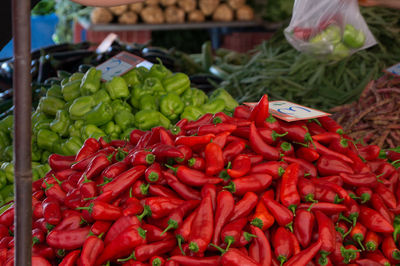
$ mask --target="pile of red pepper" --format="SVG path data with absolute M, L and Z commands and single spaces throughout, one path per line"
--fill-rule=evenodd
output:
M 32 199 L 33 217 L 33 265 L 121 265 L 231 265 L 387 265 L 400 263 L 400 251 L 397 247 L 400 230 L 400 216 L 398 171 L 389 162 L 378 158 L 380 149 L 375 145 L 363 146 L 354 144 L 335 121 L 328 117 L 289 123 L 277 120 L 268 113 L 268 99 L 266 95 L 252 108 L 238 105 L 232 118 L 222 113 L 206 114 L 196 121 L 181 120 L 170 130 L 158 126 L 150 131 L 133 130 L 128 141 L 112 141 L 108 143 L 101 139 L 88 138 L 76 156 L 51 155 L 48 160 L 52 170 L 42 179 L 34 182 Z M 14 261 L 14 207 L 12 206 L 0 216 L 0 265 L 13 265 Z

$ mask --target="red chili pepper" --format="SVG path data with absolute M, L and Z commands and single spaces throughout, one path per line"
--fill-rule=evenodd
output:
M 302 170 L 305 174 L 309 174 L 309 177 L 312 178 L 316 178 L 317 176 L 317 170 L 315 166 L 311 163 L 306 161 L 306 160 L 300 158 L 296 158 L 287 156 L 283 156 L 282 159 L 284 161 L 290 164 L 291 163 L 295 163 L 299 164 L 300 168 L 299 169 L 300 173 L 298 174 L 303 177 Z
M 175 161 L 180 164 L 186 164 L 191 157 L 192 159 L 193 154 L 192 150 L 189 146 L 183 145 L 178 145 L 176 148 L 182 153 L 183 157 L 184 158 L 180 157 L 175 158 Z
M 97 140 L 93 138 L 88 138 L 84 143 L 82 147 L 78 152 L 75 158 L 75 161 L 79 161 L 78 162 L 88 157 L 96 152 L 101 148 L 100 144 Z
M 228 132 L 232 132 L 236 130 L 237 126 L 233 124 L 229 123 L 216 123 L 218 124 L 213 124 L 203 125 L 198 128 L 198 132 L 197 132 L 199 136 L 208 134 L 212 134 L 217 135 L 221 133 Z
M 107 233 L 112 224 L 112 222 L 106 221 L 97 221 L 93 223 L 91 227 L 90 232 L 97 236 L 99 236 L 102 234 L 103 234 Z
M 152 257 L 156 255 L 162 255 L 169 252 L 175 248 L 176 244 L 176 240 L 174 239 L 168 239 L 170 240 L 165 240 L 144 245 L 141 245 L 135 248 L 134 254 L 134 258 L 139 261 L 143 262 L 148 260 Z M 120 261 L 124 261 L 122 260 L 117 260 Z
M 265 204 L 267 208 L 272 214 L 279 225 L 283 227 L 288 227 L 292 232 L 292 227 L 293 219 L 294 217 L 292 212 L 288 209 L 276 201 L 272 199 L 267 197 L 263 197 L 264 204 Z
M 88 210 L 89 213 L 94 220 L 113 221 L 117 220 L 118 218 L 122 216 L 122 212 L 120 208 L 104 202 L 100 201 L 94 201 L 87 207 L 79 207 L 75 209 L 82 210 Z
M 136 150 L 131 154 L 129 154 L 126 158 L 126 160 L 130 160 L 131 165 L 135 166 L 140 165 L 151 165 L 155 160 L 155 155 L 149 151 L 143 150 Z
M 192 252 L 197 253 L 201 253 L 205 251 L 208 245 L 211 241 L 213 235 L 214 217 L 212 203 L 211 195 L 207 194 L 202 200 L 194 218 L 192 222 L 191 230 L 188 241 L 189 243 L 189 248 Z
M 228 140 L 229 135 L 230 137 L 230 132 L 224 132 L 222 133 L 221 133 L 217 135 L 216 136 L 213 140 L 213 144 L 214 143 L 221 147 L 222 150 L 225 146 Z
M 205 258 L 199 257 L 179 256 L 173 256 L 169 258 L 171 259 L 170 260 L 175 262 L 179 265 L 196 266 L 213 266 L 218 265 L 220 260 L 220 256 L 216 256 L 204 257 Z
M 269 265 L 271 264 L 272 256 L 271 247 L 269 241 L 265 235 L 265 233 L 259 228 L 254 226 L 250 226 L 251 233 L 257 237 L 252 241 L 256 242 L 259 249 L 259 260 L 256 261 L 262 265 Z
M 377 159 L 379 156 L 380 151 L 380 147 L 376 145 L 369 145 L 365 146 L 358 146 L 357 149 L 358 152 L 361 157 L 368 161 L 371 161 Z
M 42 243 L 45 241 L 45 232 L 42 230 L 38 228 L 34 228 L 33 230 L 32 228 L 32 239 L 33 245 L 37 244 Z
M 188 145 L 186 146 L 192 147 L 198 145 L 204 145 L 209 143 L 214 136 L 213 134 L 206 134 L 208 135 L 198 136 L 180 136 L 175 139 L 175 145 Z
M 327 116 L 323 117 L 316 118 L 321 124 L 323 128 L 330 132 L 334 132 L 342 135 L 343 134 L 344 134 L 343 128 L 334 120 L 330 117 Z
M 327 215 L 332 215 L 337 214 L 341 212 L 343 212 L 347 210 L 346 206 L 340 204 L 325 202 L 319 202 L 315 203 L 302 203 L 297 207 L 303 209 L 308 209 L 314 211 L 320 211 Z
M 54 199 L 60 203 L 64 202 L 64 201 L 66 197 L 66 194 L 62 189 L 60 185 L 62 183 L 54 177 L 56 176 L 53 176 L 53 179 L 56 180 L 57 183 L 49 184 L 45 179 L 42 181 L 46 184 L 45 193 L 47 197 L 50 197 Z
M 166 234 L 162 234 L 163 230 L 158 227 L 154 225 L 148 224 L 143 224 L 142 227 L 142 229 L 146 231 L 146 239 L 147 243 L 150 243 L 170 239 L 175 237 L 169 232 L 164 233 Z
M 288 142 L 284 141 L 280 140 L 282 141 L 278 141 L 277 146 L 276 146 L 278 149 L 280 153 L 280 156 L 294 156 L 295 153 L 293 145 Z
M 164 161 L 168 159 L 169 158 L 180 158 L 178 159 L 184 160 L 184 154 L 176 147 L 170 145 L 162 144 L 158 143 L 160 144 L 156 144 L 154 148 L 153 147 L 152 152 L 156 157 L 158 161 Z
M 265 143 L 270 145 L 276 143 L 276 141 L 285 136 L 288 134 L 287 132 L 280 134 L 275 131 L 268 128 L 259 128 L 258 131 Z
M 377 262 L 381 264 L 382 265 L 389 266 L 391 265 L 389 260 L 381 253 L 382 252 L 378 250 L 374 252 L 367 252 L 365 255 L 366 258 Z
M 294 219 L 294 231 L 293 231 L 301 246 L 304 248 L 308 247 L 311 242 L 312 235 L 315 222 L 315 218 L 314 214 L 310 211 L 308 211 L 303 209 L 299 209 L 296 211 L 296 215 Z
M 279 227 L 276 231 L 272 239 L 272 245 L 274 249 L 275 257 L 276 255 L 277 259 L 281 264 L 282 265 L 292 256 L 293 252 L 293 248 L 291 238 L 287 229 L 283 227 Z
M 188 124 L 189 121 L 185 118 L 186 119 L 182 119 L 175 124 L 170 130 L 171 134 L 175 136 L 175 137 L 185 135 L 186 131 L 185 133 L 184 127 Z
M 372 231 L 368 231 L 366 234 L 364 241 L 364 244 L 365 248 L 368 252 L 372 252 L 376 251 L 381 241 L 381 240 L 380 236 L 376 233 Z
M 360 223 L 356 223 L 353 227 L 350 232 L 350 237 L 359 244 L 359 245 L 364 252 L 365 249 L 363 245 L 362 242 L 365 239 L 367 231 L 366 227 L 364 226 Z
M 387 259 L 389 259 L 390 262 L 396 264 L 396 263 L 400 263 L 400 250 L 398 249 L 392 236 L 387 236 L 385 237 L 384 237 L 381 248 L 383 253 Z
M 340 175 L 344 183 L 348 185 L 358 187 L 362 186 L 369 187 L 375 187 L 378 181 L 375 175 L 371 173 L 361 174 L 351 174 L 342 173 L 338 174 Z
M 14 203 L 12 206 L 5 211 L 0 215 L 0 224 L 7 226 L 5 227 L 9 227 L 13 224 L 14 220 L 14 212 L 15 214 Z
M 240 105 L 236 107 L 234 111 L 233 117 L 238 118 L 245 119 L 249 119 L 251 115 L 251 110 L 248 106 L 242 105 Z
M 53 229 L 56 230 L 72 230 L 77 229 L 81 226 L 82 222 L 82 217 L 80 213 L 78 211 L 77 213 L 63 218 L 61 222 L 57 224 L 57 226 Z
M 255 126 L 253 122 L 250 126 L 250 137 L 249 135 L 250 144 L 251 148 L 258 154 L 262 155 L 266 160 L 278 160 L 280 157 L 279 151 L 276 148 L 269 145 L 264 142 L 262 138 L 258 132 L 256 127 Z
M 236 156 L 232 163 L 232 165 L 230 169 L 227 169 L 227 174 L 233 178 L 236 178 L 241 177 L 245 175 L 250 171 L 251 167 L 251 162 L 249 156 L 248 156 L 245 154 L 241 154 L 237 156 Z
M 144 174 L 146 167 L 147 166 L 142 165 L 138 165 L 120 174 L 111 181 L 101 188 L 103 194 L 107 192 L 108 191 L 112 191 L 112 193 L 110 197 L 110 200 L 114 199 L 123 192 L 125 191 L 135 183 L 137 179 L 138 179 Z
M 341 135 L 335 132 L 323 132 L 325 133 L 315 134 L 317 135 L 312 135 L 312 139 L 315 141 L 317 141 L 320 143 L 325 144 L 323 145 L 328 145 L 334 141 L 339 141 L 342 139 Z
M 296 150 L 296 156 L 310 162 L 313 162 L 317 160 L 321 156 L 316 151 L 307 147 L 300 147 L 300 148 Z
M 347 154 L 347 152 L 355 147 L 350 141 L 349 139 L 342 137 L 338 138 L 340 139 L 335 139 L 330 142 L 328 146 L 327 146 L 329 150 L 333 151 L 340 154 Z
M 396 208 L 397 204 L 397 201 L 395 196 L 391 190 L 389 189 L 384 185 L 380 183 L 378 183 L 374 188 L 374 192 L 381 196 L 383 200 L 388 208 Z
M 379 263 L 369 259 L 360 259 L 356 260 L 357 265 L 364 266 L 379 266 L 383 265 Z
M 97 194 L 97 186 L 95 182 L 94 181 L 90 181 L 85 178 L 85 181 L 81 184 L 80 189 L 80 191 L 82 199 L 91 198 L 95 197 Z
M 233 244 L 238 242 L 240 238 L 242 230 L 246 226 L 247 222 L 247 218 L 240 218 L 230 222 L 223 227 L 221 231 L 220 239 L 227 244 L 226 250 L 229 250 L 230 246 Z
M 78 184 L 82 184 L 85 180 L 86 179 L 92 179 L 97 176 L 107 167 L 111 164 L 110 160 L 109 159 L 106 155 L 96 155 L 91 161 L 78 182 Z
M 219 174 L 219 173 L 224 167 L 224 159 L 222 150 L 220 146 L 214 143 L 208 143 L 205 149 L 206 173 L 208 175 L 214 175 Z
M 285 206 L 291 210 L 294 213 L 297 206 L 300 202 L 300 196 L 298 192 L 297 187 L 299 171 L 299 166 L 297 163 L 293 163 L 288 166 L 285 171 L 283 175 L 281 180 L 282 180 L 280 192 L 280 202 Z
M 400 159 L 400 153 L 392 150 L 386 150 L 385 152 L 388 159 L 393 162 L 394 161 L 396 161 Z
M 223 188 L 228 190 L 232 192 L 233 194 L 238 195 L 243 195 L 248 192 L 260 192 L 264 190 L 270 186 L 272 181 L 272 177 L 267 174 L 258 173 L 247 176 L 246 176 L 232 180 L 228 185 L 223 187 Z
M 359 187 L 356 189 L 356 193 L 359 198 L 360 196 L 361 204 L 363 204 L 370 200 L 371 197 L 373 193 L 371 188 L 367 187 Z
M 320 250 L 322 243 L 323 242 L 319 240 L 313 244 L 299 253 L 295 255 L 286 263 L 285 262 L 285 266 L 306 266 L 318 252 Z
M 153 131 L 146 131 L 139 139 L 136 144 L 135 149 L 143 149 L 147 146 L 149 142 L 152 137 L 153 133 Z
M 248 256 L 237 249 L 233 248 L 232 248 L 222 255 L 221 262 L 222 266 L 244 266 L 242 265 L 251 266 L 256 266 L 260 265 L 258 262 Z
M 193 169 L 197 170 L 204 171 L 205 167 L 205 160 L 201 157 L 197 157 L 195 156 L 188 160 L 188 166 Z
M 149 195 L 153 196 L 168 197 L 175 198 L 179 198 L 179 196 L 172 190 L 162 185 L 155 184 L 151 184 L 149 188 Z
M 245 148 L 246 147 L 246 143 L 243 141 L 234 141 L 232 142 L 231 142 L 224 148 L 223 153 L 224 163 L 226 163 L 230 161 L 235 157 L 241 153 Z
M 186 124 L 183 128 L 184 130 L 188 130 L 198 128 L 199 126 L 211 123 L 211 122 L 213 118 L 213 114 L 209 113 L 207 113 L 205 114 L 195 121 L 191 121 Z
M 152 266 L 161 266 L 165 265 L 166 261 L 165 259 L 159 256 L 154 256 L 149 260 L 151 265 Z
M 74 250 L 67 254 L 60 263 L 59 266 L 71 266 L 76 265 L 78 259 L 80 254 L 80 250 Z
M 352 174 L 354 173 L 352 167 L 345 162 L 332 156 L 326 155 L 322 155 L 317 162 L 317 168 L 320 175 L 324 176 L 337 175 L 341 173 Z
M 47 222 L 52 225 L 56 225 L 60 223 L 62 218 L 60 206 L 57 200 L 51 197 L 49 197 L 42 201 L 43 215 L 43 216 L 46 221 Z
M 104 250 L 101 255 L 97 259 L 95 265 L 101 265 L 107 261 L 125 257 L 131 254 L 135 247 L 142 245 L 146 243 L 146 232 L 141 228 L 137 225 L 132 225 L 124 230 L 109 243 L 105 246 Z
M 180 206 L 171 212 L 169 216 L 168 217 L 168 221 L 167 223 L 168 225 L 165 229 L 161 234 L 162 235 L 171 229 L 176 229 L 181 225 L 184 218 L 187 214 L 199 205 L 199 201 L 195 200 L 189 200 L 184 203 Z
M 270 175 L 273 179 L 277 179 L 281 177 L 285 171 L 285 170 L 288 166 L 287 162 L 281 161 L 271 161 L 267 162 L 264 162 L 253 166 L 252 164 L 249 174 L 258 173 L 265 173 Z
M 331 219 L 324 214 L 323 212 L 319 211 L 315 211 L 315 216 L 317 221 L 318 227 L 318 231 L 319 239 L 322 243 L 321 248 L 321 252 L 322 258 L 324 258 L 334 251 L 336 243 L 335 238 L 336 234 L 335 227 Z
M 199 200 L 201 199 L 200 194 L 198 191 L 182 183 L 172 174 L 168 172 L 164 171 L 163 170 L 163 175 L 167 181 L 168 185 L 181 197 L 187 200 Z
M 203 198 L 209 194 L 210 194 L 212 202 L 213 210 L 214 211 L 216 210 L 217 198 L 217 189 L 216 185 L 212 184 L 207 184 L 203 186 L 201 190 L 201 197 Z
M 388 222 L 392 224 L 394 219 L 394 214 L 386 206 L 382 197 L 376 193 L 373 193 L 370 201 L 373 208 L 387 220 Z
M 234 199 L 231 193 L 223 190 L 224 191 L 219 192 L 217 198 L 217 204 L 215 216 L 214 232 L 212 240 L 212 243 L 219 246 L 220 234 L 223 227 L 229 220 L 233 213 L 234 207 L 234 203 L 235 205 Z
M 131 131 L 129 141 L 132 145 L 136 145 L 141 137 L 145 134 L 145 132 L 138 129 L 135 129 Z
M 174 146 L 174 138 L 175 138 L 170 131 L 165 130 L 167 129 L 162 128 L 161 127 L 159 131 L 160 137 L 160 143 L 165 145 Z
M 46 243 L 50 246 L 54 248 L 69 250 L 73 250 L 82 247 L 83 244 L 86 239 L 90 229 L 89 225 L 85 227 L 66 231 L 54 231 L 54 230 L 49 233 L 46 238 Z
M 314 183 L 309 179 L 308 179 L 301 177 L 298 181 L 298 191 L 302 200 L 306 202 L 316 202 L 315 197 L 316 199 L 316 187 Z
M 261 155 L 251 154 L 247 154 L 249 157 L 252 165 L 260 164 L 263 160 L 263 157 Z
M 269 228 L 273 225 L 275 221 L 274 217 L 270 214 L 262 200 L 258 201 L 258 202 L 256 206 L 255 213 L 251 216 L 251 220 L 250 224 L 251 224 L 259 228 L 263 231 L 267 230 Z
M 284 132 L 288 132 L 284 138 L 291 141 L 295 142 L 304 143 L 313 142 L 313 141 L 309 132 L 307 128 L 304 123 L 300 122 L 301 123 L 294 123 L 296 122 L 288 123 L 283 121 L 279 121 L 281 126 L 281 130 Z
M 89 236 L 85 241 L 83 245 L 82 251 L 78 263 L 79 265 L 86 266 L 94 265 L 96 259 L 100 256 L 104 249 L 104 244 L 102 240 L 99 237 L 95 236 Z
M 334 151 L 317 142 L 318 141 L 314 141 L 313 143 L 316 151 L 321 155 L 324 155 L 334 157 L 347 163 L 352 164 L 353 162 L 354 161 L 345 155 L 339 152 Z M 311 145 L 310 147 L 312 147 Z
M 66 156 L 55 154 L 51 154 L 48 159 L 48 162 L 51 169 L 55 171 L 59 171 L 67 169 L 69 169 L 75 160 L 75 156 Z
M 393 233 L 394 229 L 392 225 L 380 214 L 377 211 L 362 205 L 361 207 L 360 205 L 360 212 L 359 219 L 360 223 L 361 223 L 370 230 L 375 231 L 373 232 L 389 233 Z
M 149 216 L 155 218 L 155 219 L 162 218 L 166 216 L 172 211 L 182 205 L 184 202 L 183 200 L 175 198 L 157 197 L 147 197 L 141 201 L 142 205 L 144 206 L 144 210 L 142 214 L 138 216 L 139 220 L 142 220 L 145 216 Z
M 203 186 L 206 184 L 217 184 L 222 182 L 223 180 L 219 178 L 210 177 L 205 174 L 202 172 L 188 167 L 183 165 L 179 165 L 176 167 L 172 167 L 168 165 L 165 165 L 169 168 L 174 171 L 178 179 L 183 183 L 190 186 Z
M 264 94 L 259 101 L 252 109 L 250 116 L 250 120 L 255 121 L 256 125 L 260 127 L 264 125 L 265 120 L 269 117 L 269 106 L 268 95 Z

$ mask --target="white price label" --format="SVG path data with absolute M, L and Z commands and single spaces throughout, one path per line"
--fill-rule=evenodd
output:
M 400 63 L 397 64 L 392 66 L 386 69 L 385 72 L 395 75 L 400 76 Z
M 116 76 L 120 76 L 126 73 L 132 69 L 136 67 L 142 66 L 150 69 L 153 64 L 146 60 L 135 55 L 131 54 L 127 52 L 122 52 L 111 58 L 97 67 L 97 69 L 102 71 L 102 79 L 106 81 L 110 80 Z

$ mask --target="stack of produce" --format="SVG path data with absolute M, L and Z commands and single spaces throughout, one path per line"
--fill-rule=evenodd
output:
M 375 81 L 369 82 L 360 97 L 359 100 L 349 104 L 333 108 L 335 120 L 342 124 L 346 132 L 352 137 L 357 140 L 361 140 L 368 144 L 372 144 L 377 145 L 382 148 L 394 148 L 398 146 L 400 142 L 400 78 L 387 74 Z
M 170 23 L 201 22 L 208 20 L 228 22 L 236 20 L 243 21 L 249 21 L 254 20 L 254 12 L 252 8 L 246 4 L 246 0 L 228 0 L 226 4 L 218 0 L 147 0 L 146 2 L 107 8 L 94 8 L 90 17 L 92 23 L 97 24 L 105 24 L 115 22 L 121 24 L 135 24 L 139 23 L 156 24 Z
M 266 94 L 253 108 L 237 106 L 232 117 L 223 113 L 205 114 L 196 121 L 181 120 L 170 130 L 157 126 L 150 131 L 132 130 L 129 141 L 88 138 L 75 157 L 52 154 L 49 158 L 51 169 L 43 179 L 35 182 L 33 188 L 33 262 L 49 265 L 56 263 L 60 265 L 102 265 L 109 262 L 113 265 L 295 265 L 307 265 L 310 261 L 319 265 L 345 264 L 372 265 L 400 263 L 397 245 L 400 229 L 398 171 L 386 160 L 377 158 L 381 150 L 375 145 L 355 145 L 336 122 L 328 117 L 289 123 L 277 120 L 269 114 Z M 2 263 L 13 264 L 14 242 L 11 234 L 14 230 L 14 206 L 10 206 L 0 217 Z

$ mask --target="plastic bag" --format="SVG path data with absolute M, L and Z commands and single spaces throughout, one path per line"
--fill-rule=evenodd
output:
M 348 56 L 357 51 L 371 47 L 377 43 L 360 12 L 357 0 L 296 0 L 294 5 L 292 18 L 290 24 L 285 30 L 285 36 L 289 43 L 297 50 L 314 55 L 335 60 L 339 60 Z

